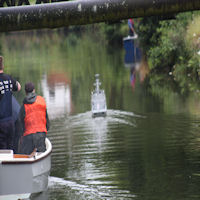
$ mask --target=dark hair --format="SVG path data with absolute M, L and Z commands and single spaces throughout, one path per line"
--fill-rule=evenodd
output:
M 31 93 L 35 88 L 33 83 L 31 82 L 29 82 L 25 84 L 25 92 L 27 93 Z
M 0 70 L 3 70 L 3 58 L 4 57 L 0 56 Z

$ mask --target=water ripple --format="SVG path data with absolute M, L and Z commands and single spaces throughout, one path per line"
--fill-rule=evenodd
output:
M 130 194 L 130 192 L 126 190 L 119 190 L 114 186 L 97 186 L 95 187 L 91 185 L 86 185 L 74 182 L 75 181 L 69 181 L 62 178 L 54 177 L 49 177 L 49 189 L 58 191 L 60 189 L 65 190 L 67 194 L 67 192 L 68 192 L 72 193 L 72 189 L 74 193 L 74 196 L 79 196 L 80 199 L 95 199 L 100 200 L 104 199 L 108 200 L 117 199 L 124 199 L 124 200 L 128 199 L 132 199 L 136 197 L 136 195 L 132 194 Z M 87 196 L 87 198 L 84 198 L 84 196 Z

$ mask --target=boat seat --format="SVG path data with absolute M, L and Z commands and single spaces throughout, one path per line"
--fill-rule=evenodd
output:
M 29 155 L 21 154 L 14 154 L 13 157 L 16 158 L 30 158 L 30 156 Z
M 14 154 L 13 157 L 16 158 L 31 158 L 36 156 L 36 152 L 37 150 L 36 147 L 30 155 L 24 154 Z

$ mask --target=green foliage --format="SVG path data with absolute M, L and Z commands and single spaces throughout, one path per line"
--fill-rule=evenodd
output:
M 157 17 L 148 17 L 140 20 L 138 25 L 136 25 L 136 30 L 139 36 L 140 43 L 142 48 L 143 48 L 144 52 L 148 52 L 148 51 L 151 47 L 156 45 L 157 40 L 159 37 L 160 33 L 159 33 L 155 30 L 160 26 L 159 23 L 159 18 Z
M 177 14 L 176 19 L 170 20 L 161 20 L 153 18 L 145 19 L 141 20 L 139 30 L 142 35 L 140 40 L 142 46 L 145 50 L 147 57 L 149 66 L 152 73 L 156 73 L 159 78 L 152 77 L 150 79 L 154 78 L 154 83 L 151 82 L 152 86 L 159 82 L 161 78 L 159 74 L 163 73 L 167 75 L 170 73 L 173 77 L 172 79 L 179 88 L 181 93 L 186 93 L 189 91 L 197 91 L 199 86 L 200 72 L 200 57 L 197 53 L 197 49 L 199 49 L 200 43 L 197 38 L 200 38 L 199 17 L 199 12 L 189 12 L 185 13 Z M 194 31 L 195 33 L 195 38 L 194 35 Z M 156 91 L 152 89 L 154 92 Z
M 161 35 L 157 41 L 157 45 L 151 47 L 147 54 L 150 60 L 150 67 L 151 69 L 155 69 L 159 68 L 160 71 L 171 71 L 172 68 L 175 62 L 176 63 L 177 62 L 180 49 L 184 49 L 184 43 L 183 43 L 181 38 L 182 32 L 182 28 L 177 30 L 176 32 L 171 28 L 175 22 L 171 21 L 162 21 L 164 22 L 160 22 L 160 26 L 161 27 L 157 28 L 157 32 Z
M 112 24 L 104 24 L 103 29 L 104 35 L 105 33 L 106 40 L 107 40 L 109 44 L 114 45 L 121 45 L 122 43 L 123 33 L 125 32 L 124 25 L 125 24 L 119 23 L 116 23 Z M 124 34 L 127 35 L 127 34 L 128 33 Z M 126 25 L 127 27 L 127 24 Z
M 200 48 L 200 16 L 195 17 L 192 21 L 192 23 L 190 23 L 187 29 L 186 38 L 186 42 L 188 46 L 189 44 L 189 47 L 195 49 L 193 50 L 198 51 Z

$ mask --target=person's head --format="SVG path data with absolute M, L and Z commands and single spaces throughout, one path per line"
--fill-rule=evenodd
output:
M 25 90 L 26 94 L 30 93 L 35 92 L 35 88 L 33 83 L 31 82 L 29 82 L 25 84 Z
M 0 70 L 3 70 L 4 68 L 3 60 L 3 56 L 0 56 Z

